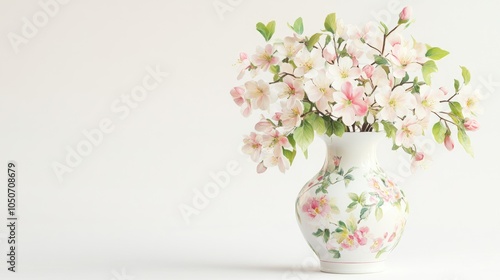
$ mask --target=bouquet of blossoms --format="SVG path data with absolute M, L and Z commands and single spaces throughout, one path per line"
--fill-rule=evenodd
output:
M 323 31 L 305 37 L 302 18 L 298 18 L 290 27 L 293 31 L 292 35 L 270 43 L 275 30 L 275 22 L 258 23 L 256 27 L 266 41 L 266 45 L 257 47 L 255 55 L 241 53 L 239 61 L 241 68 L 238 78 L 251 77 L 244 84 L 233 88 L 230 93 L 244 116 L 248 116 L 254 111 L 262 112 L 262 118 L 255 126 L 256 131 L 245 137 L 243 149 L 258 165 L 256 170 L 260 173 L 276 165 L 283 173 L 289 168 L 295 157 L 298 146 L 307 157 L 307 149 L 316 134 L 341 137 L 345 132 L 357 132 L 384 131 L 393 141 L 393 150 L 401 148 L 412 157 L 414 164 L 423 161 L 427 156 L 415 143 L 416 137 L 423 136 L 425 131 L 431 130 L 435 141 L 450 150 L 454 149 L 454 136 L 471 156 L 472 150 L 467 132 L 477 130 L 480 124 L 474 119 L 478 112 L 479 92 L 469 89 L 470 74 L 466 67 L 461 67 L 462 80 L 454 80 L 453 89 L 431 85 L 431 75 L 439 70 L 435 62 L 450 54 L 443 49 L 418 42 L 411 37 L 403 36 L 402 31 L 412 23 L 410 8 L 405 7 L 400 14 L 398 23 L 390 29 L 383 21 L 378 24 L 369 23 L 362 27 L 346 25 L 333 14 L 326 16 Z

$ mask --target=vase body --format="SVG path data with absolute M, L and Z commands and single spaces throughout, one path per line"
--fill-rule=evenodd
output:
M 333 273 L 365 273 L 378 272 L 384 270 L 384 262 L 387 256 L 398 244 L 405 226 L 409 208 L 403 193 L 378 165 L 376 153 L 378 142 L 385 136 L 381 133 L 369 132 L 359 133 L 346 133 L 341 137 L 322 137 L 327 147 L 327 154 L 325 162 L 321 169 L 301 190 L 296 201 L 296 214 L 299 226 L 306 240 L 311 248 L 319 258 L 322 271 Z

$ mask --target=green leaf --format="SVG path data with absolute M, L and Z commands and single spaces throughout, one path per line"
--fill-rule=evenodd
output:
M 470 139 L 465 130 L 463 129 L 459 129 L 458 132 L 458 139 L 462 146 L 463 146 L 467 153 L 473 157 L 474 157 L 474 153 L 472 148 Z
M 464 66 L 460 66 L 462 70 L 462 76 L 464 80 L 464 83 L 465 85 L 469 84 L 471 77 L 469 70 L 465 67 Z
M 304 113 L 306 113 L 310 111 L 311 109 L 311 105 L 312 107 L 311 103 L 307 102 L 304 102 Z
M 400 83 L 400 84 L 404 84 L 404 83 L 408 82 L 410 77 L 409 77 L 408 73 L 405 73 L 405 77 L 403 77 L 403 78 Z
M 323 235 L 323 230 L 319 229 L 317 231 L 312 234 L 316 237 L 319 237 Z
M 449 52 L 445 50 L 441 49 L 437 47 L 429 48 L 425 55 L 427 57 L 433 60 L 439 60 L 443 58 L 449 54 Z
M 353 181 L 354 179 L 352 175 L 349 174 L 344 176 L 344 180 L 346 180 Z
M 267 37 L 268 31 L 266 25 L 265 26 L 262 22 L 258 22 L 256 25 L 256 28 L 259 33 L 263 36 L 266 41 L 268 41 Z
M 260 22 L 256 24 L 256 28 L 259 33 L 264 37 L 266 41 L 269 41 L 272 37 L 275 31 L 275 25 L 276 25 L 275 21 L 271 21 L 266 25 L 263 24 L 265 23 Z
M 373 124 L 373 128 L 375 132 L 379 132 L 379 123 L 378 122 L 374 122 Z
M 334 131 L 333 121 L 330 117 L 324 116 L 323 115 L 323 119 L 325 123 L 326 130 L 325 134 L 330 137 L 331 136 L 333 135 Z
M 332 253 L 333 256 L 331 256 L 335 259 L 337 259 L 341 257 L 340 252 L 337 250 L 329 250 L 328 252 Z
M 330 231 L 329 229 L 325 229 L 324 231 L 323 238 L 324 242 L 327 243 L 330 237 Z
M 296 143 L 293 137 L 293 134 L 289 134 L 287 137 L 287 138 L 289 142 L 293 148 L 294 149 L 296 149 Z
M 457 116 L 457 117 L 461 119 L 465 118 L 463 116 L 462 109 L 463 111 L 461 104 L 458 102 L 449 102 L 449 106 L 453 114 Z
M 339 226 L 345 229 L 347 229 L 347 228 L 346 224 L 342 221 L 339 221 Z
M 300 35 L 303 34 L 304 29 L 303 25 L 303 21 L 301 17 L 300 17 L 294 22 L 293 29 L 296 33 Z
M 363 208 L 362 207 L 360 214 L 360 219 L 365 219 L 369 216 L 370 212 L 370 208 L 365 208 L 367 207 Z
M 353 201 L 355 202 L 350 203 L 347 208 L 348 208 L 347 211 L 347 212 L 351 212 L 357 208 L 358 203 L 357 201 Z
M 271 65 L 270 68 L 269 67 L 271 73 L 274 74 L 279 74 L 280 70 L 280 66 L 278 65 Z
M 385 57 L 378 55 L 374 55 L 374 62 L 379 65 L 388 65 L 389 63 L 389 62 Z
M 383 29 L 382 32 L 383 30 L 384 35 L 388 34 L 389 30 L 389 29 L 385 23 L 381 22 L 380 23 Z
M 366 203 L 367 193 L 365 192 L 363 192 L 360 197 L 358 201 L 361 205 L 364 205 Z
M 447 129 L 442 123 L 443 122 L 439 121 L 433 126 L 432 131 L 434 137 L 436 141 L 436 142 L 440 144 L 444 142 L 445 136 Z
M 438 68 L 436 64 L 433 60 L 428 60 L 422 67 L 422 72 L 423 78 L 426 84 L 431 85 L 431 76 L 433 73 L 438 71 Z
M 454 79 L 454 84 L 455 92 L 458 92 L 460 88 L 460 82 L 456 79 Z
M 382 209 L 377 207 L 375 213 L 376 220 L 379 221 L 382 219 L 383 215 L 383 211 Z
M 386 133 L 386 137 L 390 138 L 394 138 L 396 134 L 397 130 L 397 128 L 390 122 L 386 121 L 382 121 L 383 126 Z
M 315 119 L 313 124 L 312 122 L 312 125 L 315 131 L 320 135 L 325 133 L 326 131 L 326 127 L 324 119 L 319 116 L 316 118 Z
M 332 38 L 330 35 L 327 35 L 325 39 L 325 46 L 326 46 L 331 42 Z
M 379 258 L 382 254 L 386 252 L 386 247 L 382 249 L 376 254 L 375 258 Z
M 308 51 L 312 51 L 312 50 L 314 46 L 319 40 L 322 34 L 318 33 L 315 34 L 311 36 L 312 37 L 307 40 L 305 45 L 308 50 Z
M 357 201 L 356 202 L 359 200 L 359 196 L 355 193 L 350 193 L 348 194 L 349 198 L 353 201 Z
M 269 41 L 273 35 L 275 31 L 276 22 L 274 21 L 270 21 L 267 25 L 268 37 L 267 41 Z
M 282 148 L 283 152 L 283 155 L 289 160 L 290 164 L 290 166 L 293 162 L 296 155 L 296 150 L 291 151 L 286 149 Z
M 345 124 L 344 126 L 343 122 L 336 120 L 338 121 L 332 121 L 333 127 L 333 133 L 337 136 L 341 138 L 345 131 Z
M 293 134 L 294 139 L 299 147 L 301 148 L 304 153 L 306 152 L 309 145 L 313 142 L 314 138 L 314 130 L 311 124 L 310 125 L 307 121 L 303 121 L 300 127 L 296 128 Z
M 336 14 L 334 13 L 330 13 L 332 14 L 327 15 L 326 20 L 325 18 L 324 26 L 326 30 L 332 33 L 335 33 L 336 31 Z
M 384 200 L 382 199 L 377 203 L 377 207 L 381 207 L 384 203 Z

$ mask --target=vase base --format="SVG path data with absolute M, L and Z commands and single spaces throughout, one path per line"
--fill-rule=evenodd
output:
M 359 262 L 360 263 L 348 262 L 334 262 L 320 261 L 320 270 L 327 273 L 350 274 L 355 274 L 372 273 L 381 272 L 385 270 L 385 261 L 377 262 L 369 262 L 365 263 Z

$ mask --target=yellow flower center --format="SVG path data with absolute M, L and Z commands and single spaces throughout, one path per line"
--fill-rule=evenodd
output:
M 349 74 L 347 70 L 343 70 L 345 71 L 341 71 L 340 75 L 341 73 L 341 78 L 344 79 L 345 79 L 349 77 Z
M 475 105 L 475 100 L 471 98 L 469 98 L 466 103 L 467 107 L 471 108 L 472 107 Z

